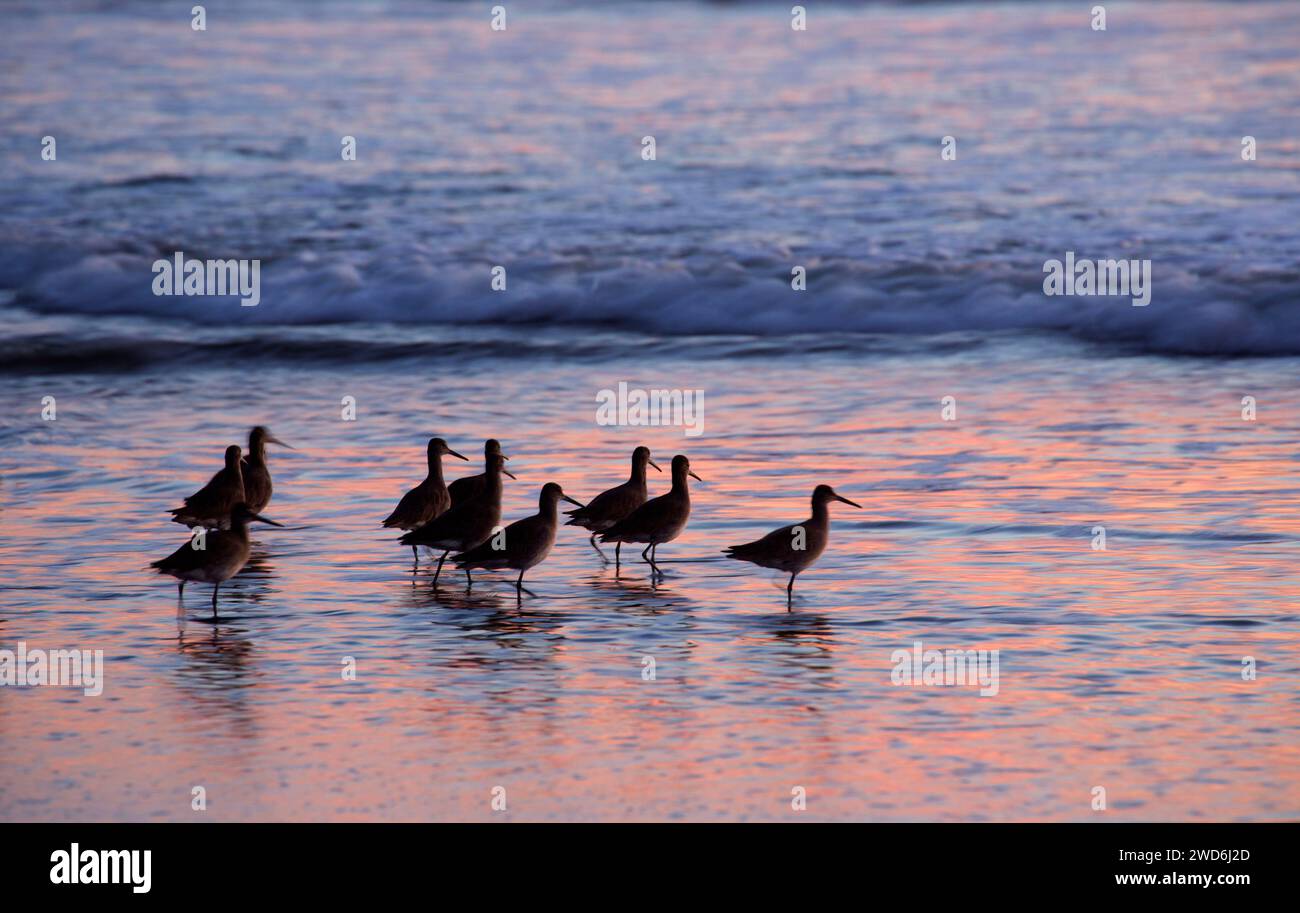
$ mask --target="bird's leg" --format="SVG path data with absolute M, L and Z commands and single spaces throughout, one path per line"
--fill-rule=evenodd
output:
M 601 557 L 603 562 L 608 563 L 608 559 L 600 548 L 596 541 L 597 533 L 592 532 L 589 541 L 592 546 L 598 553 Z
M 183 591 L 185 582 L 183 579 L 179 581 L 178 594 L 178 598 L 183 598 Z
M 643 550 L 642 555 L 642 560 L 653 564 L 653 560 L 649 556 L 649 551 L 653 548 L 653 544 L 650 544 Z
M 621 540 L 616 545 L 616 578 L 619 576 L 620 566 Z
M 214 583 L 212 602 L 213 615 L 212 620 L 217 622 L 218 618 L 217 599 L 220 584 L 219 583 Z
M 472 588 L 472 576 L 469 568 L 466 566 L 465 570 L 467 578 L 467 589 Z
M 412 549 L 414 561 L 413 568 L 418 566 L 418 549 L 416 545 L 412 545 Z
M 792 611 L 792 594 L 794 582 L 797 575 L 797 572 L 791 574 L 791 576 L 787 586 L 787 605 L 788 611 Z
M 657 555 L 657 543 L 651 545 L 650 550 L 650 561 L 653 573 L 658 575 L 663 576 L 663 572 L 657 567 L 656 559 Z
M 441 556 L 438 563 L 433 580 L 433 585 L 436 587 L 443 564 L 450 550 L 446 550 Z
M 516 586 L 517 588 L 517 595 L 524 593 L 526 593 L 533 598 L 537 595 L 522 585 L 525 570 L 521 570 Z

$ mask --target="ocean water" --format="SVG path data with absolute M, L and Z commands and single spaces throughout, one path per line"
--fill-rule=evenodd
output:
M 0 50 L 0 291 L 40 313 L 130 314 L 216 325 L 359 323 L 606 326 L 664 334 L 795 331 L 912 333 L 1031 328 L 1165 352 L 1300 354 L 1295 223 L 1300 195 L 1300 13 L 1292 4 L 1110 4 L 1107 31 L 1093 31 L 1078 4 L 816 5 L 805 33 L 791 30 L 788 5 L 510 3 L 506 31 L 492 32 L 487 8 L 457 3 L 223 3 L 196 33 L 186 11 L 129 1 L 115 5 L 12 4 L 1 14 L 11 39 Z M 178 251 L 193 257 L 261 259 L 263 304 L 236 313 L 229 302 L 153 296 L 149 265 Z M 1115 299 L 1042 296 L 1043 263 L 1073 249 L 1079 257 L 1151 259 L 1154 306 L 1117 308 Z M 792 267 L 807 268 L 808 293 L 790 292 Z M 507 294 L 490 290 L 490 269 L 507 268 Z M 58 161 L 40 159 L 40 138 L 56 138 Z M 341 160 L 341 137 L 356 137 L 357 161 Z M 940 160 L 941 137 L 955 137 L 957 161 Z M 1241 138 L 1256 137 L 1258 160 L 1242 161 Z M 656 138 L 656 161 L 641 159 L 643 136 Z
M 786 6 L 509 4 L 509 29 L 493 34 L 477 4 L 211 4 L 204 34 L 152 3 L 6 6 L 0 82 L 0 648 L 104 650 L 104 691 L 0 687 L 0 820 L 1274 820 L 1300 817 L 1300 624 L 1293 575 L 1300 549 L 1300 334 L 1296 229 L 1300 11 L 1286 4 L 1108 4 L 1108 31 L 1094 33 L 1075 4 L 813 6 L 808 33 L 791 33 Z M 503 517 L 527 516 L 547 480 L 583 500 L 624 479 L 633 446 L 689 455 L 698 474 L 688 530 L 658 552 L 668 575 L 656 584 L 631 552 L 618 576 L 569 528 L 518 600 L 509 574 L 447 575 L 439 587 L 379 523 L 424 472 L 424 442 L 435 434 L 476 462 L 493 435 L 511 457 Z M 210 621 L 209 587 L 158 577 L 146 568 L 186 539 L 165 512 L 202 484 L 256 423 L 298 448 L 270 452 L 276 490 L 247 569 L 223 587 L 221 621 Z M 831 544 L 786 605 L 783 576 L 722 558 L 721 549 L 807 517 L 809 492 L 822 482 L 864 506 L 833 505 Z M 263 259 L 261 303 L 152 296 L 150 263 L 173 253 Z M 1153 260 L 1153 302 L 1042 296 L 1042 262 L 1065 253 Z M 704 391 L 703 430 L 599 425 L 596 395 L 619 385 Z M 895 650 L 998 650 L 999 689 L 894 684 Z M 358 137 L 359 161 L 339 161 L 343 134 Z M 957 136 L 958 161 L 939 161 L 941 136 Z M 789 289 L 791 266 L 808 266 L 808 291 Z M 1257 136 L 1259 160 L 1240 160 L 1241 136 Z M 495 264 L 508 267 L 508 291 L 488 290 Z M 58 137 L 58 161 L 39 160 L 45 134 Z M 645 134 L 657 136 L 658 160 L 640 160 Z
M 1100 359 L 1072 344 L 982 339 L 865 358 L 856 353 L 642 356 L 637 346 L 583 364 L 556 352 L 442 368 L 428 356 L 340 370 L 287 367 L 16 377 L 6 384 L 4 440 L 0 645 L 105 650 L 104 694 L 54 688 L 0 689 L 0 728 L 7 743 L 0 807 L 4 819 L 795 820 L 1268 820 L 1299 815 L 1296 676 L 1300 671 L 1294 569 L 1300 548 L 1299 421 L 1294 359 L 1201 362 L 1144 355 Z M 423 440 L 436 433 L 470 456 L 488 434 L 501 437 L 519 481 L 506 483 L 505 517 L 531 514 L 539 487 L 553 480 L 583 500 L 626 477 L 628 452 L 643 441 L 663 460 L 684 451 L 700 476 L 686 533 L 658 551 L 668 576 L 656 586 L 634 561 L 616 579 L 576 529 L 563 529 L 553 555 L 526 578 L 536 596 L 517 603 L 510 574 L 445 577 L 437 591 L 380 521 L 423 472 Z M 259 421 L 299 449 L 271 454 L 276 493 L 266 513 L 291 528 L 256 530 L 254 561 L 222 590 L 223 621 L 209 623 L 209 587 L 190 584 L 179 608 L 174 583 L 144 569 L 185 540 L 165 513 L 218 467 L 221 448 Z M 781 576 L 720 558 L 719 550 L 807 516 L 809 491 L 823 481 L 864 506 L 834 505 L 830 549 L 800 580 L 789 612 Z M 595 424 L 595 392 L 619 381 L 705 390 L 704 434 Z M 998 695 L 967 687 L 896 687 L 893 654 L 921 640 L 927 649 L 1000 650 Z M 1258 391 L 1259 418 L 1243 422 L 1238 399 Z M 57 421 L 38 420 L 42 396 L 57 396 Z M 194 785 L 207 788 L 208 811 L 190 810 Z M 940 418 L 940 398 L 957 397 L 957 421 Z M 356 397 L 357 421 L 341 421 L 342 396 Z M 807 812 L 790 810 L 793 787 L 807 789 Z M 493 787 L 506 787 L 507 812 L 492 812 Z M 1108 811 L 1091 810 L 1093 787 L 1107 789 Z M 357 681 L 341 680 L 343 657 L 356 658 Z M 1242 680 L 1243 657 L 1254 657 L 1259 678 Z M 1095 526 L 1106 526 L 1106 551 L 1093 550 Z M 645 656 L 655 659 L 656 680 L 642 680 Z

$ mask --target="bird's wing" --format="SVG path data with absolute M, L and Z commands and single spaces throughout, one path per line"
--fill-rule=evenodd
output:
M 794 531 L 798 525 L 792 524 L 772 531 L 757 540 L 739 545 L 728 547 L 727 552 L 734 556 L 739 557 L 756 553 L 775 555 L 792 550 Z
M 539 532 L 538 527 L 543 521 L 542 517 L 535 515 L 513 522 L 504 528 L 504 549 L 493 549 L 493 542 L 495 535 L 479 545 L 453 558 L 458 564 L 491 563 L 503 563 L 511 553 L 513 544 L 515 553 L 532 541 Z
M 228 499 L 225 491 L 226 473 L 224 468 L 213 475 L 205 486 L 184 500 L 185 508 L 174 509 L 172 513 L 212 510 L 219 510 L 229 506 L 224 503 Z
M 185 570 L 199 565 L 198 556 L 202 556 L 204 553 L 193 548 L 191 542 L 187 541 L 167 557 L 151 563 L 150 567 L 155 568 L 162 572 L 173 570 Z
M 386 528 L 407 528 L 411 522 L 418 519 L 418 511 L 421 492 L 421 486 L 417 486 L 403 495 L 398 504 L 389 517 L 384 520 L 382 525 Z
M 607 490 L 592 498 L 585 507 L 567 511 L 565 515 L 574 518 L 566 525 L 584 525 L 580 521 L 591 521 L 600 522 L 611 518 L 620 519 L 629 511 L 620 507 L 631 500 L 627 495 L 627 485 L 625 484 Z
M 456 529 L 462 523 L 473 501 L 455 504 L 447 510 L 403 536 L 400 540 L 403 544 L 418 544 L 423 540 L 429 540 L 441 538 Z
M 648 500 L 604 532 L 602 538 L 615 538 L 621 535 L 635 535 L 659 526 L 666 515 L 675 509 L 669 493 Z

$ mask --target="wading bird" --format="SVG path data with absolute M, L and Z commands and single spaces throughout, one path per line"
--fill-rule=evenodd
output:
M 255 513 L 260 512 L 268 505 L 272 495 L 272 482 L 266 458 L 266 443 L 272 443 L 294 450 L 291 446 L 275 437 L 264 426 L 255 426 L 249 433 L 248 455 L 241 460 L 241 472 L 243 480 L 244 500 L 249 509 Z
M 225 467 L 217 472 L 203 488 L 184 500 L 184 507 L 171 510 L 173 521 L 189 526 L 219 527 L 225 525 L 234 506 L 245 501 L 241 461 L 241 452 L 238 445 L 230 445 L 225 452 Z
M 446 454 L 467 461 L 466 457 L 449 448 L 444 439 L 437 437 L 430 439 L 427 446 L 427 476 L 420 484 L 408 491 L 388 518 L 383 521 L 383 527 L 412 530 L 430 521 L 448 510 L 451 505 L 451 497 L 444 482 L 441 457 Z M 418 548 L 413 545 L 412 549 L 418 566 Z
M 692 471 L 687 456 L 679 455 L 673 457 L 671 466 L 672 486 L 669 492 L 647 501 L 627 516 L 600 534 L 601 541 L 648 543 L 641 557 L 650 564 L 654 574 L 661 574 L 655 561 L 657 545 L 674 540 L 686 526 L 691 510 L 687 476 L 703 481 Z
M 581 507 L 581 503 L 563 493 L 561 486 L 555 483 L 547 483 L 540 492 L 538 514 L 511 523 L 501 533 L 500 549 L 494 547 L 499 541 L 495 535 L 476 547 L 452 558 L 456 564 L 467 571 L 471 568 L 492 569 L 514 569 L 520 572 L 516 583 L 517 593 L 527 592 L 536 595 L 522 586 L 524 573 L 545 559 L 554 545 L 558 523 L 557 505 L 560 498 Z
M 487 457 L 486 485 L 478 496 L 453 505 L 446 512 L 403 536 L 399 541 L 406 545 L 421 546 L 443 550 L 433 581 L 435 587 L 448 552 L 466 552 L 488 539 L 500 522 L 501 504 L 501 475 L 505 457 L 498 453 Z M 472 586 L 470 570 L 466 568 L 468 584 Z
M 596 542 L 597 534 L 608 529 L 647 501 L 646 466 L 652 466 L 658 471 L 663 471 L 651 459 L 651 452 L 647 447 L 638 446 L 631 455 L 631 475 L 627 481 L 596 496 L 584 507 L 578 510 L 565 512 L 570 519 L 565 524 L 581 527 L 591 531 L 590 543 L 606 562 L 606 557 Z M 622 541 L 616 544 L 616 569 L 619 561 Z
M 249 560 L 250 547 L 247 523 L 254 520 L 277 526 L 283 525 L 251 511 L 241 500 L 231 509 L 229 529 L 213 529 L 193 538 L 166 558 L 152 563 L 150 567 L 179 580 L 178 597 L 183 597 L 183 589 L 186 581 L 209 582 L 214 584 L 212 600 L 213 620 L 217 620 L 217 597 L 220 584 L 238 573 Z
M 859 504 L 839 495 L 829 485 L 818 485 L 812 495 L 812 517 L 802 523 L 779 528 L 753 542 L 730 547 L 724 551 L 728 557 L 791 574 L 786 590 L 788 609 L 791 603 L 793 585 L 796 576 L 816 561 L 827 545 L 829 534 L 829 501 L 840 501 L 860 509 Z

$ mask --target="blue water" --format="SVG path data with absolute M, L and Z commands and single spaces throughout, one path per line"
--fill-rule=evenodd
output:
M 578 6 L 511 4 L 505 32 L 490 31 L 486 9 L 472 4 L 235 3 L 211 8 L 206 32 L 191 31 L 188 11 L 132 1 L 115 5 L 18 3 L 2 14 L 8 39 L 0 49 L 0 301 L 43 314 L 138 315 L 160 322 L 256 327 L 272 324 L 547 324 L 617 328 L 660 335 L 842 331 L 911 335 L 953 331 L 1044 330 L 1108 345 L 1175 353 L 1300 353 L 1298 218 L 1300 195 L 1300 10 L 1289 4 L 1112 4 L 1104 33 L 1078 4 L 816 5 L 807 32 L 792 32 L 786 5 L 626 4 Z M 261 259 L 262 304 L 241 310 L 236 300 L 154 297 L 150 264 L 179 250 L 193 257 Z M 1079 257 L 1151 259 L 1153 304 L 1134 309 L 1125 298 L 1044 297 L 1042 264 L 1073 249 Z M 340 159 L 342 136 L 357 137 L 358 161 Z M 40 160 L 43 135 L 57 138 L 57 162 Z M 807 268 L 808 291 L 790 290 L 792 267 Z M 1258 160 L 1241 160 L 1242 136 L 1256 136 Z M 505 266 L 507 290 L 490 290 L 490 269 Z M 940 160 L 941 137 L 956 138 L 957 160 Z M 641 159 L 644 135 L 656 137 L 657 160 Z

